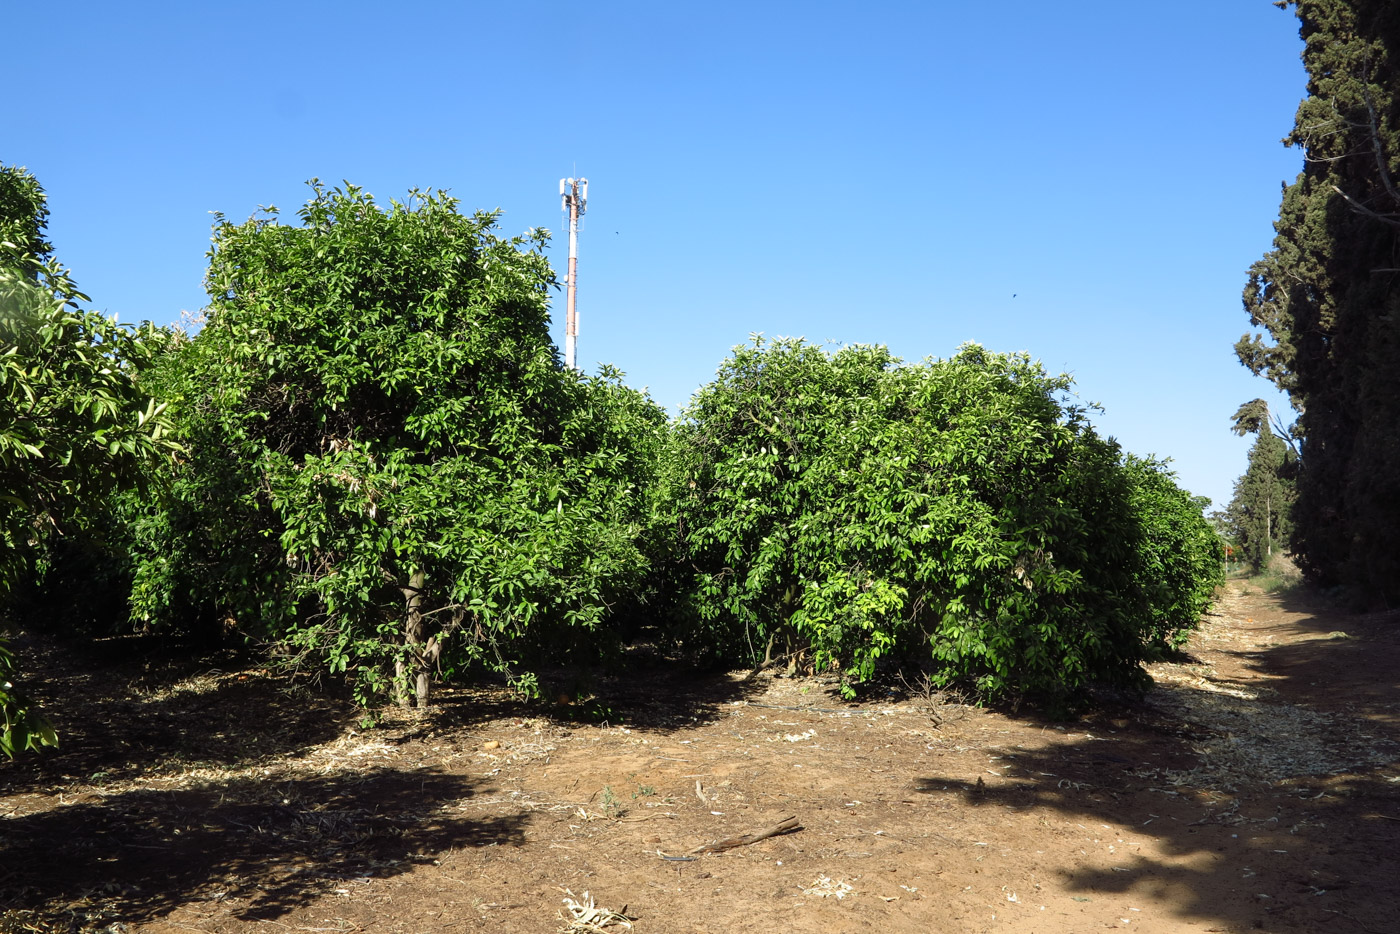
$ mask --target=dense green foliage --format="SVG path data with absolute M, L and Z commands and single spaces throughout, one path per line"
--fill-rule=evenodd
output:
M 759 341 L 736 350 L 713 382 L 699 391 L 673 432 L 663 501 L 682 601 L 675 626 L 683 638 L 718 648 L 726 657 L 753 662 L 774 649 L 810 652 L 816 666 L 840 668 L 851 682 L 869 678 L 882 658 L 931 663 L 940 680 L 970 682 L 987 695 L 1032 693 L 1062 699 L 1092 680 L 1137 684 L 1148 653 L 1196 624 L 1220 575 L 1221 544 L 1200 513 L 1203 504 L 1183 493 L 1160 463 L 1122 456 L 1116 444 L 1095 434 L 1080 408 L 1062 405 L 1069 378 L 1048 376 L 1024 355 L 999 355 L 970 344 L 952 359 L 904 366 L 881 347 L 851 346 L 831 355 L 800 340 Z
M 293 227 L 272 215 L 240 224 L 219 220 L 207 279 L 211 300 L 204 330 L 170 357 L 163 379 L 177 409 L 187 455 L 173 472 L 171 502 L 137 521 L 136 613 L 151 624 L 178 624 L 192 616 L 238 628 L 355 675 L 366 702 L 391 691 L 403 702 L 427 703 L 430 676 L 478 665 L 515 674 L 522 688 L 531 683 L 516 665 L 530 659 L 591 649 L 610 606 L 631 592 L 647 566 L 639 550 L 647 489 L 664 432 L 665 414 L 611 371 L 589 379 L 561 366 L 547 331 L 547 295 L 555 279 L 542 253 L 546 234 L 508 240 L 494 235 L 495 214 L 461 215 L 447 196 L 416 193 L 383 209 L 361 190 L 317 188 Z
M 36 265 L 52 258 L 52 246 L 45 238 L 49 211 L 45 195 L 36 178 L 22 167 L 0 165 L 0 268 L 34 280 L 40 273 Z
M 1132 550 L 1121 565 L 1114 565 L 1121 547 L 1099 541 L 1089 549 L 1100 554 L 1099 572 L 1118 570 L 1118 575 L 1096 586 L 1123 588 L 1149 655 L 1164 647 L 1180 647 L 1199 623 L 1224 579 L 1224 541 L 1205 516 L 1211 501 L 1206 497 L 1194 496 L 1178 485 L 1166 461 L 1126 454 L 1121 465 L 1128 484 L 1127 515 L 1122 518 L 1124 541 Z
M 19 168 L 0 166 L 0 602 L 8 601 L 18 587 L 29 582 L 55 541 L 101 523 L 107 500 L 115 491 L 139 485 L 148 468 L 173 447 L 163 435 L 168 427 L 161 407 L 138 386 L 138 374 L 163 345 L 162 335 L 148 324 L 132 331 L 79 304 L 85 299 L 43 238 L 48 213 L 42 190 L 31 175 Z M 0 701 L 6 729 L 0 749 L 8 753 L 52 739 L 52 731 L 23 711 L 12 681 L 12 656 L 0 653 Z
M 95 312 L 78 309 L 71 299 L 54 295 L 44 287 L 0 272 L 0 486 L 0 538 L 5 546 L 0 563 L 0 589 L 10 589 L 31 573 L 34 559 L 55 536 L 84 525 L 103 512 L 108 496 L 115 490 L 140 483 L 147 467 L 169 447 L 163 409 L 138 386 L 136 375 L 163 342 L 163 336 L 149 324 L 134 332 Z
M 28 575 L 37 552 L 57 534 L 84 523 L 113 490 L 138 482 L 146 466 L 171 447 L 161 436 L 167 427 L 159 406 L 137 386 L 137 374 L 163 344 L 150 324 L 133 331 L 79 305 L 84 299 L 65 269 L 54 260 L 42 235 L 47 214 L 41 189 L 24 170 L 0 166 L 0 269 L 0 546 L 0 593 L 8 592 Z
M 1287 144 L 1303 149 L 1306 167 L 1284 192 L 1273 249 L 1252 267 L 1243 298 L 1253 326 L 1268 333 L 1246 334 L 1235 347 L 1242 363 L 1288 392 L 1299 415 L 1301 442 L 1292 545 L 1302 569 L 1317 582 L 1348 585 L 1364 601 L 1393 603 L 1400 598 L 1400 191 L 1395 184 L 1400 159 L 1400 7 L 1391 0 L 1296 0 L 1309 84 Z
M 11 759 L 21 752 L 58 745 L 58 737 L 51 723 L 39 713 L 32 701 L 15 686 L 16 666 L 14 656 L 5 642 L 0 639 L 0 753 Z
M 989 696 L 1036 697 L 1063 705 L 1092 681 L 1141 686 L 1143 662 L 1195 625 L 1220 577 L 1220 540 L 1162 462 L 1133 457 L 1093 430 L 1066 377 L 1052 377 L 1027 357 L 964 347 L 955 358 L 905 365 L 880 347 L 852 346 L 831 354 L 797 339 L 740 347 L 675 423 L 611 369 L 591 378 L 561 366 L 548 332 L 548 297 L 557 282 L 543 254 L 547 233 L 499 237 L 494 213 L 464 214 L 441 192 L 381 206 L 359 188 L 314 189 L 292 225 L 272 209 L 241 224 L 218 217 L 208 266 L 206 323 L 196 336 L 124 327 L 81 308 L 70 279 L 45 251 L 42 192 L 24 173 L 6 175 L 0 359 L 0 532 L 6 543 L 0 581 L 46 600 L 56 581 L 107 613 L 116 603 L 148 631 L 241 635 L 289 659 L 349 677 L 363 703 L 427 704 L 432 680 L 479 668 L 507 675 L 529 694 L 540 666 L 588 666 L 619 642 L 629 613 L 651 599 L 672 639 L 718 658 L 751 663 L 776 651 L 843 673 L 848 691 L 884 666 L 916 666 Z M 8 753 L 53 739 L 10 679 L 12 656 L 0 645 L 0 699 Z M 46 618 L 72 621 L 56 604 Z

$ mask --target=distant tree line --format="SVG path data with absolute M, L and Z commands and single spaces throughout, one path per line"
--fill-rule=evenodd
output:
M 1293 531 L 1292 514 L 1296 498 L 1297 448 L 1292 426 L 1284 426 L 1277 417 L 1272 417 L 1265 400 L 1256 399 L 1242 406 L 1234 416 L 1234 432 L 1241 436 L 1254 434 L 1255 440 L 1249 451 L 1246 472 L 1235 482 L 1232 499 L 1222 514 L 1225 534 L 1238 553 L 1238 557 L 1257 571 L 1267 571 L 1275 564 L 1275 556 L 1282 556 L 1289 551 Z
M 26 172 L 6 169 L 0 416 L 0 534 L 6 536 L 0 604 L 9 622 L 82 634 L 125 630 L 254 645 L 282 662 L 343 678 L 363 704 L 429 705 L 433 681 L 488 676 L 537 698 L 560 669 L 606 670 L 638 630 L 697 661 L 748 666 L 779 660 L 796 669 L 836 673 L 848 695 L 883 673 L 919 670 L 980 695 L 1071 707 L 1094 682 L 1141 688 L 1144 663 L 1186 638 L 1221 579 L 1222 542 L 1162 461 L 1134 457 L 1094 431 L 1066 376 L 1052 376 L 1028 357 L 967 345 L 950 359 L 905 363 L 877 345 L 828 350 L 796 339 L 741 345 L 676 420 L 608 369 L 588 377 L 562 365 L 547 328 L 555 276 L 544 256 L 547 232 L 501 237 L 493 213 L 464 214 L 445 193 L 419 191 L 383 206 L 358 187 L 314 188 L 290 224 L 273 208 L 239 224 L 217 217 L 206 282 L 210 300 L 199 332 L 117 325 L 89 309 L 44 242 L 43 192 Z M 8 753 L 54 741 L 53 731 L 11 681 L 12 656 L 0 650 Z

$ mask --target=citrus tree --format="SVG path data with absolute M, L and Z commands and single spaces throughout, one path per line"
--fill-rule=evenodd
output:
M 153 624 L 194 612 L 274 640 L 286 650 L 355 676 L 362 701 L 393 695 L 403 704 L 427 704 L 432 677 L 477 665 L 511 674 L 523 690 L 533 684 L 522 660 L 591 649 L 609 609 L 642 573 L 643 496 L 664 431 L 664 413 L 610 370 L 589 378 L 563 367 L 548 334 L 548 296 L 556 280 L 543 254 L 547 232 L 506 239 L 495 234 L 496 214 L 463 215 L 447 195 L 418 192 L 382 207 L 360 188 L 328 189 L 317 185 L 294 225 L 281 223 L 275 210 L 240 225 L 219 218 L 210 257 L 208 322 L 170 361 L 165 378 L 178 411 L 187 456 L 173 473 L 171 502 L 140 519 L 134 608 Z
M 164 334 L 149 324 L 131 329 L 81 305 L 88 298 L 78 291 L 68 272 L 54 259 L 44 234 L 48 214 L 43 192 L 32 175 L 17 167 L 0 166 L 0 607 L 7 603 L 16 588 L 32 579 L 49 546 L 59 537 L 99 523 L 110 494 L 141 486 L 151 466 L 173 450 L 164 409 L 140 386 L 139 375 L 164 344 Z M 25 710 L 13 681 L 14 657 L 0 644 L 0 704 L 4 717 L 0 751 L 8 753 L 52 741 L 52 730 Z
M 816 667 L 841 669 L 849 686 L 872 675 L 881 659 L 932 664 L 937 680 L 967 682 L 985 694 L 1066 697 L 1092 680 L 1136 684 L 1152 646 L 1195 624 L 1219 565 L 1172 562 L 1171 547 L 1211 554 L 1215 538 L 1194 504 L 1158 462 L 1125 458 L 1115 443 L 1094 433 L 1081 408 L 1066 404 L 1070 380 L 1048 375 L 1025 355 L 992 353 L 970 344 L 952 358 L 905 365 L 882 347 L 850 346 L 832 354 L 801 340 L 759 341 L 736 349 L 713 382 L 699 391 L 675 428 L 669 453 L 662 516 L 675 541 L 672 563 L 682 597 L 674 617 L 681 637 L 715 644 L 729 657 L 753 661 L 775 650 L 809 653 Z M 1159 500 L 1175 506 L 1166 522 L 1149 513 Z

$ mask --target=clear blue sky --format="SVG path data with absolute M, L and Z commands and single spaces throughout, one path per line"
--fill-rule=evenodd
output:
M 306 199 L 305 179 L 355 182 L 385 201 L 414 187 L 448 188 L 469 209 L 501 207 L 505 233 L 549 226 L 556 269 L 568 261 L 557 180 L 572 174 L 590 178 L 590 202 L 580 246 L 580 363 L 613 362 L 673 412 L 751 332 L 888 345 L 902 357 L 948 356 L 965 340 L 1030 354 L 1076 377 L 1081 395 L 1106 407 L 1096 422 L 1133 452 L 1171 457 L 1185 487 L 1225 504 L 1249 444 L 1228 432 L 1229 415 L 1250 397 L 1278 398 L 1237 363 L 1230 347 L 1249 326 L 1239 299 L 1248 266 L 1269 247 L 1282 181 L 1299 172 L 1300 155 L 1279 145 L 1305 87 L 1295 18 L 1263 0 L 1222 0 L 1181 6 L 1111 0 L 740 3 L 379 2 L 103 3 L 58 1 L 4 5 L 10 110 L 0 131 L 0 161 L 29 166 L 50 193 L 52 241 L 98 309 L 167 324 L 200 307 L 211 210 L 240 220 L 267 203 L 291 212 Z M 556 340 L 562 344 L 562 295 L 556 303 Z

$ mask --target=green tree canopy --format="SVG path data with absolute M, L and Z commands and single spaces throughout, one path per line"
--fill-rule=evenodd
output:
M 35 278 L 44 262 L 52 258 L 52 246 L 44 237 L 49 211 L 45 195 L 36 178 L 22 167 L 0 165 L 0 267 L 28 278 Z
M 16 167 L 0 166 L 0 603 L 33 575 L 35 563 L 55 537 L 94 522 L 112 491 L 139 485 L 150 465 L 172 449 L 162 408 L 138 385 L 138 375 L 163 343 L 162 335 L 148 324 L 132 330 L 80 305 L 85 300 L 43 237 L 47 215 L 43 192 L 32 175 Z M 26 713 L 11 680 L 13 658 L 6 651 L 0 654 L 0 707 L 4 708 L 6 730 L 0 749 L 8 754 L 51 738 L 53 732 Z
M 392 689 L 402 702 L 427 703 L 430 677 L 476 664 L 513 672 L 523 658 L 586 648 L 612 604 L 646 569 L 638 547 L 647 487 L 665 422 L 663 412 L 610 371 L 589 379 L 561 366 L 548 333 L 548 293 L 556 280 L 543 254 L 547 232 L 507 239 L 495 235 L 496 214 L 462 215 L 448 196 L 421 192 L 383 208 L 359 187 L 329 190 L 317 185 L 294 226 L 279 222 L 276 212 L 238 224 L 218 219 L 207 279 L 211 300 L 206 327 L 172 359 L 167 378 L 189 454 L 174 471 L 172 501 L 143 521 L 134 601 L 138 615 L 154 623 L 200 612 L 355 674 L 366 703 Z
M 678 544 L 679 630 L 743 660 L 756 660 L 774 647 L 811 652 L 818 666 L 840 668 L 852 682 L 870 677 L 881 658 L 932 662 L 943 681 L 966 680 L 990 695 L 1033 693 L 1062 699 L 1094 678 L 1135 684 L 1149 648 L 1196 624 L 1220 572 L 1220 544 L 1192 501 L 1157 462 L 1123 457 L 1115 443 L 1095 435 L 1081 409 L 1061 403 L 1070 381 L 1049 375 L 1025 356 L 995 354 L 971 344 L 953 358 L 906 366 L 881 347 L 846 347 L 833 355 L 800 340 L 759 341 L 736 349 L 713 382 L 699 391 L 674 431 L 665 501 Z

